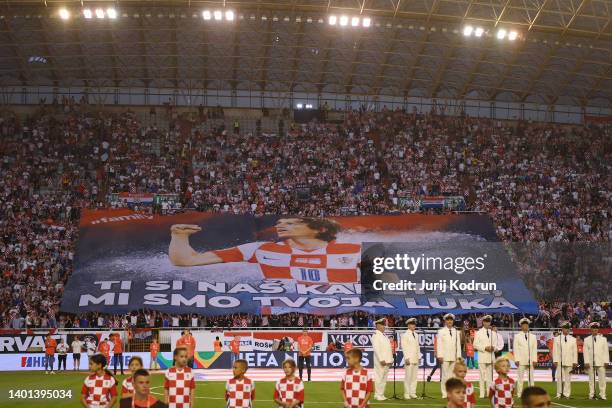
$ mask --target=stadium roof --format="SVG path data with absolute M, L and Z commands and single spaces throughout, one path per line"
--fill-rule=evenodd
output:
M 0 85 L 95 87 L 201 88 L 281 92 L 285 91 L 458 98 L 612 107 L 612 2 L 608 0 L 321 0 L 303 1 L 274 0 L 232 1 L 140 1 L 8 0 L 0 2 Z M 109 7 L 116 7 L 118 19 L 84 19 L 82 7 Z M 371 27 L 329 25 L 329 15 L 371 18 Z M 205 10 L 234 10 L 235 21 L 204 20 L 201 12 Z M 484 35 L 466 37 L 463 32 L 466 25 L 484 28 Z M 496 38 L 499 29 L 518 32 L 516 41 Z M 71 11 L 71 19 L 61 20 L 57 11 L 63 5 Z

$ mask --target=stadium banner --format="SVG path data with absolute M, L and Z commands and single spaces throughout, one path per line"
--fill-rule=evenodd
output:
M 0 371 L 41 371 L 45 369 L 46 357 L 44 353 L 14 353 L 10 354 L 4 354 L 0 355 Z M 132 357 L 138 356 L 143 359 L 144 367 L 150 367 L 150 354 L 143 352 L 123 352 L 124 367 L 127 367 Z M 81 355 L 80 370 L 87 370 L 88 364 L 88 357 L 85 353 Z M 74 361 L 70 352 L 66 360 L 66 369 L 71 372 L 74 368 Z M 58 370 L 58 355 L 56 352 L 53 369 Z M 111 367 L 115 357 L 111 355 Z
M 374 331 L 355 330 L 337 331 L 326 331 L 327 337 L 327 344 L 335 344 L 341 347 L 343 345 L 347 342 L 350 342 L 354 346 L 364 350 L 372 351 L 373 347 L 371 341 Z M 437 329 L 426 329 L 424 330 L 417 330 L 419 343 L 421 349 L 432 349 L 433 351 Z M 389 330 L 385 333 L 389 338 L 394 337 L 397 345 L 401 345 L 401 337 L 405 332 L 405 330 Z
M 39 371 L 44 370 L 46 361 L 45 353 L 15 353 L 0 355 L 0 371 Z M 281 369 L 283 361 L 289 358 L 297 360 L 298 354 L 295 350 L 291 352 L 273 351 L 246 351 L 240 353 L 240 357 L 246 360 L 251 368 L 268 368 Z M 227 352 L 196 352 L 194 359 L 194 369 L 230 369 L 232 362 L 231 353 Z M 343 352 L 312 352 L 312 368 L 346 368 L 346 360 Z M 151 361 L 150 353 L 144 352 L 123 352 L 124 367 L 128 366 L 131 358 L 138 355 L 143 361 L 144 367 L 150 367 Z M 432 349 L 422 352 L 420 367 L 432 368 L 436 366 L 436 360 Z M 160 352 L 157 356 L 157 361 L 161 369 L 166 369 L 172 367 L 172 352 Z M 371 351 L 364 351 L 362 363 L 365 367 L 373 368 L 373 355 Z M 403 352 L 398 352 L 396 358 L 396 367 L 403 367 Z M 75 364 L 72 357 L 69 353 L 66 366 L 67 370 L 73 370 Z M 87 355 L 81 355 L 81 369 L 87 369 Z M 56 353 L 54 366 L 57 370 L 57 355 Z M 111 367 L 114 362 L 114 356 L 111 356 Z
M 45 330 L 38 332 L 32 332 L 0 333 L 0 354 L 17 353 L 39 353 L 44 352 L 45 337 L 50 330 Z M 111 333 L 119 333 L 125 342 L 125 332 L 104 330 L 94 331 L 66 331 L 56 330 L 52 332 L 51 336 L 59 345 L 60 340 L 64 340 L 66 344 L 71 345 L 72 341 L 78 337 L 83 343 L 83 352 L 87 352 L 87 349 L 96 350 L 99 343 L 109 338 Z
M 289 330 L 285 331 L 255 331 L 252 333 L 253 339 L 253 350 L 276 350 L 281 339 L 287 339 L 292 346 L 293 350 L 297 350 L 297 344 L 298 338 L 304 333 L 301 331 L 292 331 Z M 326 349 L 327 344 L 324 340 L 325 335 L 321 332 L 309 331 L 308 334 L 312 339 L 314 344 L 312 350 L 315 351 L 322 351 Z
M 233 313 L 274 314 L 295 312 L 319 314 L 338 314 L 360 310 L 370 313 L 408 315 L 439 313 L 497 312 L 506 313 L 518 312 L 537 313 L 537 304 L 524 286 L 496 234 L 490 217 L 481 215 L 425 215 L 417 214 L 315 218 L 284 216 L 260 216 L 191 212 L 164 217 L 119 210 L 83 210 L 81 219 L 79 239 L 74 263 L 75 269 L 66 286 L 61 307 L 64 312 L 80 313 L 88 311 L 123 313 L 134 310 L 153 309 L 167 313 L 218 315 Z M 375 257 L 398 257 L 401 262 L 381 275 L 377 274 Z M 384 284 L 399 282 L 394 288 L 372 289 L 372 282 L 381 277 Z
M 299 352 L 295 351 L 286 352 L 282 351 L 245 351 L 239 353 L 239 358 L 245 359 L 251 368 L 271 368 L 278 369 L 282 368 L 282 362 L 287 359 L 292 359 L 297 361 Z M 214 352 L 197 352 L 194 359 L 194 364 L 195 368 L 213 369 L 227 369 L 231 367 L 232 361 L 231 353 L 227 352 L 216 353 Z M 347 367 L 345 356 L 343 352 L 312 352 L 312 368 L 343 368 Z M 426 368 L 432 368 L 436 366 L 436 360 L 433 350 L 427 350 L 421 355 L 420 368 L 424 363 Z M 171 367 L 172 363 L 172 354 L 168 352 L 163 352 L 158 354 L 158 363 L 162 369 Z M 364 351 L 362 362 L 365 367 L 373 368 L 373 351 Z M 403 367 L 403 352 L 398 352 L 396 356 L 396 367 Z

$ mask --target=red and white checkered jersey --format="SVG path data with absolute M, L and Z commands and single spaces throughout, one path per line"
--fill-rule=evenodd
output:
M 274 393 L 274 399 L 277 399 L 283 402 L 291 402 L 297 400 L 301 402 L 298 406 L 302 406 L 304 402 L 304 385 L 300 378 L 296 377 L 292 379 L 288 379 L 285 377 L 277 381 Z
M 463 381 L 466 385 L 466 392 L 465 401 L 463 407 L 464 408 L 474 408 L 474 407 L 476 403 L 476 399 L 474 391 L 474 387 L 472 383 L 471 382 Z
M 489 392 L 489 398 L 493 397 L 492 398 L 492 403 L 495 408 L 513 408 L 514 404 L 513 397 L 513 393 L 515 385 L 515 381 L 511 378 L 501 379 L 503 378 L 498 377 L 490 387 Z
M 133 378 L 131 377 L 127 377 L 129 378 L 124 379 L 122 383 L 122 395 L 130 393 L 132 394 L 134 393 Z
M 95 373 L 85 378 L 81 393 L 84 397 L 89 407 L 106 407 L 113 397 L 117 396 L 117 384 L 115 379 L 110 375 L 105 373 L 101 376 L 97 376 Z
M 341 391 L 345 395 L 349 408 L 358 408 L 364 401 L 368 393 L 373 392 L 373 379 L 371 374 L 364 367 L 359 370 L 354 370 L 350 369 L 346 371 L 341 383 Z M 369 403 L 365 406 L 368 407 Z
M 293 279 L 301 282 L 328 283 L 350 283 L 359 282 L 358 265 L 360 261 L 361 246 L 356 244 L 329 242 L 323 247 L 311 250 L 302 250 L 291 246 L 282 242 L 257 242 L 245 244 L 227 249 L 212 251 L 225 262 L 246 262 L 258 264 L 263 276 L 267 279 Z
M 166 371 L 165 376 L 164 388 L 169 392 L 168 404 L 169 408 L 191 408 L 190 394 L 195 388 L 195 378 L 191 368 L 187 367 L 180 369 L 176 367 L 171 367 Z
M 225 396 L 227 408 L 252 408 L 252 402 L 255 398 L 255 382 L 245 376 L 241 379 L 232 378 L 226 381 L 226 391 Z

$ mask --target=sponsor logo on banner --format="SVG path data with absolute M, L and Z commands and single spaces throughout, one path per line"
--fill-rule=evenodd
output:
M 44 353 L 29 353 L 25 354 L 21 353 L 8 353 L 0 355 L 0 371 L 15 371 L 44 370 L 47 360 Z M 123 353 L 124 366 L 127 367 L 132 357 L 139 356 L 143 361 L 145 367 L 150 367 L 150 353 L 146 352 L 131 352 L 129 353 Z M 74 370 L 74 360 L 71 358 L 67 358 L 66 363 L 67 370 Z M 87 369 L 87 356 L 81 356 L 81 369 Z M 58 362 L 57 353 L 55 359 L 54 368 L 57 369 Z
M 44 348 L 46 334 L 31 332 L 33 333 L 13 334 L 0 334 L 0 354 L 13 353 L 37 353 L 44 352 Z M 101 341 L 108 339 L 110 333 L 119 333 L 124 337 L 126 332 L 120 331 L 111 331 L 106 331 L 56 332 L 50 336 L 59 343 L 60 339 L 64 340 L 66 344 L 70 346 L 73 341 L 78 337 L 85 345 L 89 345 L 95 349 Z M 148 331 L 149 334 L 142 339 L 150 338 L 152 332 Z
M 354 332 L 328 332 L 327 335 L 327 340 L 328 344 L 333 343 L 339 342 L 342 344 L 350 342 L 355 346 L 362 348 L 372 348 L 371 337 L 372 333 Z
M 0 336 L 0 353 L 9 353 L 40 352 L 44 351 L 45 340 L 46 334 L 35 335 L 27 334 L 19 334 L 17 335 L 4 335 Z M 67 342 L 68 338 L 67 334 L 53 334 L 51 337 L 59 343 L 59 339 L 63 339 Z
M 209 368 L 222 356 L 223 352 L 197 352 L 194 356 L 194 368 L 205 369 Z
M 343 344 L 349 341 L 355 346 L 363 349 L 370 350 L 372 349 L 371 337 L 374 331 L 365 332 L 363 331 L 343 331 L 339 332 L 327 332 L 327 344 L 339 342 Z M 435 331 L 418 331 L 419 339 L 419 343 L 421 347 L 433 347 L 436 333 Z M 404 331 L 396 331 L 397 341 L 400 344 L 401 335 L 403 335 Z M 393 335 L 390 331 L 387 335 Z
M 283 338 L 288 337 L 295 343 L 303 333 L 302 331 L 257 331 L 253 333 L 253 350 L 273 350 L 274 345 Z M 323 340 L 323 332 L 308 331 L 308 335 L 313 339 L 313 351 L 319 351 L 324 349 Z M 293 348 L 297 348 L 295 344 Z

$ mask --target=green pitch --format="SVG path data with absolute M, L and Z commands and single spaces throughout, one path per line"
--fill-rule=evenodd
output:
M 86 374 L 80 373 L 76 374 L 71 372 L 52 375 L 36 372 L 2 372 L 0 376 L 0 407 L 39 407 L 43 406 L 63 408 L 81 407 L 79 400 L 81 387 Z M 342 403 L 339 393 L 339 382 L 311 382 L 305 384 L 306 402 L 308 406 L 317 404 L 323 407 L 341 407 Z M 224 382 L 198 382 L 196 393 L 196 407 L 215 408 L 226 408 L 223 398 L 224 392 Z M 591 401 L 586 399 L 588 392 L 588 384 L 584 382 L 577 382 L 572 385 L 572 399 L 553 400 L 553 406 L 563 408 L 600 407 L 612 408 L 612 401 Z M 440 398 L 439 383 L 427 383 L 427 393 L 434 399 L 405 401 L 399 400 L 390 400 L 382 402 L 372 401 L 373 407 L 381 407 L 386 406 L 390 408 L 403 406 L 426 407 L 443 407 L 446 403 Z M 72 397 L 63 399 L 47 399 L 41 400 L 18 398 L 10 399 L 10 389 L 14 395 L 16 390 L 72 390 Z M 256 382 L 256 396 L 255 407 L 276 407 L 272 400 L 274 382 Z M 157 374 L 152 377 L 153 392 L 160 397 L 163 392 L 163 377 Z M 547 382 L 537 384 L 548 390 L 549 394 L 554 396 L 555 390 L 554 384 Z M 479 399 L 476 407 L 489 407 L 488 401 Z M 401 396 L 403 392 L 403 385 L 398 382 L 396 386 L 397 394 Z M 392 383 L 387 384 L 387 397 L 392 395 Z M 126 376 L 117 376 L 120 383 Z M 520 403 L 517 398 L 515 406 L 520 407 Z M 421 392 L 421 382 L 417 391 Z

